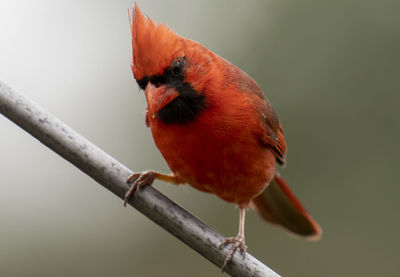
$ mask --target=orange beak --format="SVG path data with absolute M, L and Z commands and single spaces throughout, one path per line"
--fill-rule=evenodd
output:
M 156 113 L 162 109 L 180 95 L 179 94 L 174 88 L 170 88 L 166 86 L 162 86 L 156 87 L 153 84 L 149 83 L 148 84 L 145 91 L 146 99 L 146 100 L 148 104 L 148 109 L 152 118 L 155 118 Z

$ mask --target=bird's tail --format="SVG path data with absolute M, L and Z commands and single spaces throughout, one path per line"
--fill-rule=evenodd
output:
M 264 192 L 254 199 L 253 200 L 251 206 L 267 221 L 282 226 L 292 233 L 303 237 L 310 240 L 319 240 L 322 234 L 322 230 L 316 221 L 313 220 L 289 188 L 285 181 L 277 173 L 274 178 Z

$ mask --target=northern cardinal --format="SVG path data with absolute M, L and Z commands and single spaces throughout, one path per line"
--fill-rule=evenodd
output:
M 256 82 L 246 73 L 197 42 L 179 36 L 164 24 L 157 24 L 148 17 L 143 15 L 136 3 L 130 19 L 133 53 L 132 68 L 133 74 L 140 88 L 144 90 L 148 106 L 146 110 L 146 124 L 151 130 L 155 143 L 172 171 L 170 175 L 159 173 L 151 170 L 132 174 L 126 181 L 132 184 L 125 197 L 125 204 L 134 191 L 145 185 L 151 185 L 155 178 L 175 184 L 188 184 L 201 191 L 215 194 L 223 200 L 237 204 L 240 212 L 239 229 L 238 235 L 227 239 L 221 243 L 220 248 L 228 244 L 232 244 L 230 251 L 222 267 L 222 271 L 230 261 L 238 247 L 245 256 L 246 250 L 244 230 L 246 209 L 253 207 L 265 220 L 285 228 L 292 233 L 314 240 L 319 239 L 322 233 L 321 229 L 305 210 L 276 170 L 276 164 L 284 165 L 285 161 L 286 145 L 281 124 L 273 108 Z

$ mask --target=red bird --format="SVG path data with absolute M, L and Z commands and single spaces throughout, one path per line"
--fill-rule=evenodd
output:
M 223 200 L 237 204 L 240 210 L 239 231 L 237 237 L 227 238 L 220 246 L 232 244 L 230 252 L 226 259 L 222 269 L 228 264 L 238 247 L 244 256 L 246 250 L 244 230 L 246 210 L 251 207 L 258 211 L 265 220 L 285 228 L 292 233 L 314 240 L 320 238 L 322 231 L 318 224 L 311 218 L 276 171 L 276 165 L 285 163 L 286 144 L 281 124 L 273 108 L 256 82 L 246 73 L 197 42 L 179 36 L 164 24 L 158 24 L 142 14 L 136 4 L 130 19 L 133 53 L 132 70 L 139 87 L 145 91 L 147 103 L 146 116 L 146 124 L 151 130 L 155 143 L 166 161 L 173 174 L 167 175 L 152 171 L 133 173 L 126 182 L 133 184 L 125 196 L 125 204 L 133 192 L 141 186 L 152 184 L 155 178 L 175 184 L 188 184 L 201 191 L 215 194 Z

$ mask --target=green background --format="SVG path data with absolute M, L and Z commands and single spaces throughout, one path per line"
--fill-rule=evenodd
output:
M 399 276 L 400 216 L 399 186 L 400 96 L 400 31 L 399 2 L 390 0 L 302 1 L 271 0 L 265 1 L 225 1 L 138 1 L 142 11 L 158 22 L 164 22 L 181 35 L 198 41 L 246 71 L 259 83 L 276 109 L 283 124 L 288 144 L 287 166 L 280 171 L 307 208 L 325 230 L 321 242 L 314 243 L 292 238 L 284 231 L 266 224 L 253 211 L 247 214 L 246 235 L 249 252 L 283 276 Z M 0 117 L 0 276 L 221 276 L 218 268 L 131 208 L 123 208 L 120 200 L 4 118 Z M 145 99 L 133 79 L 130 69 L 131 48 L 127 9 L 133 6 L 133 1 L 21 1 L 1 0 L 0 5 L 0 79 L 31 98 L 133 170 L 153 169 L 168 172 L 168 168 L 155 147 L 150 134 L 144 123 Z M 178 187 L 159 182 L 154 186 L 227 237 L 237 232 L 238 209 L 214 196 L 199 192 L 189 187 Z

